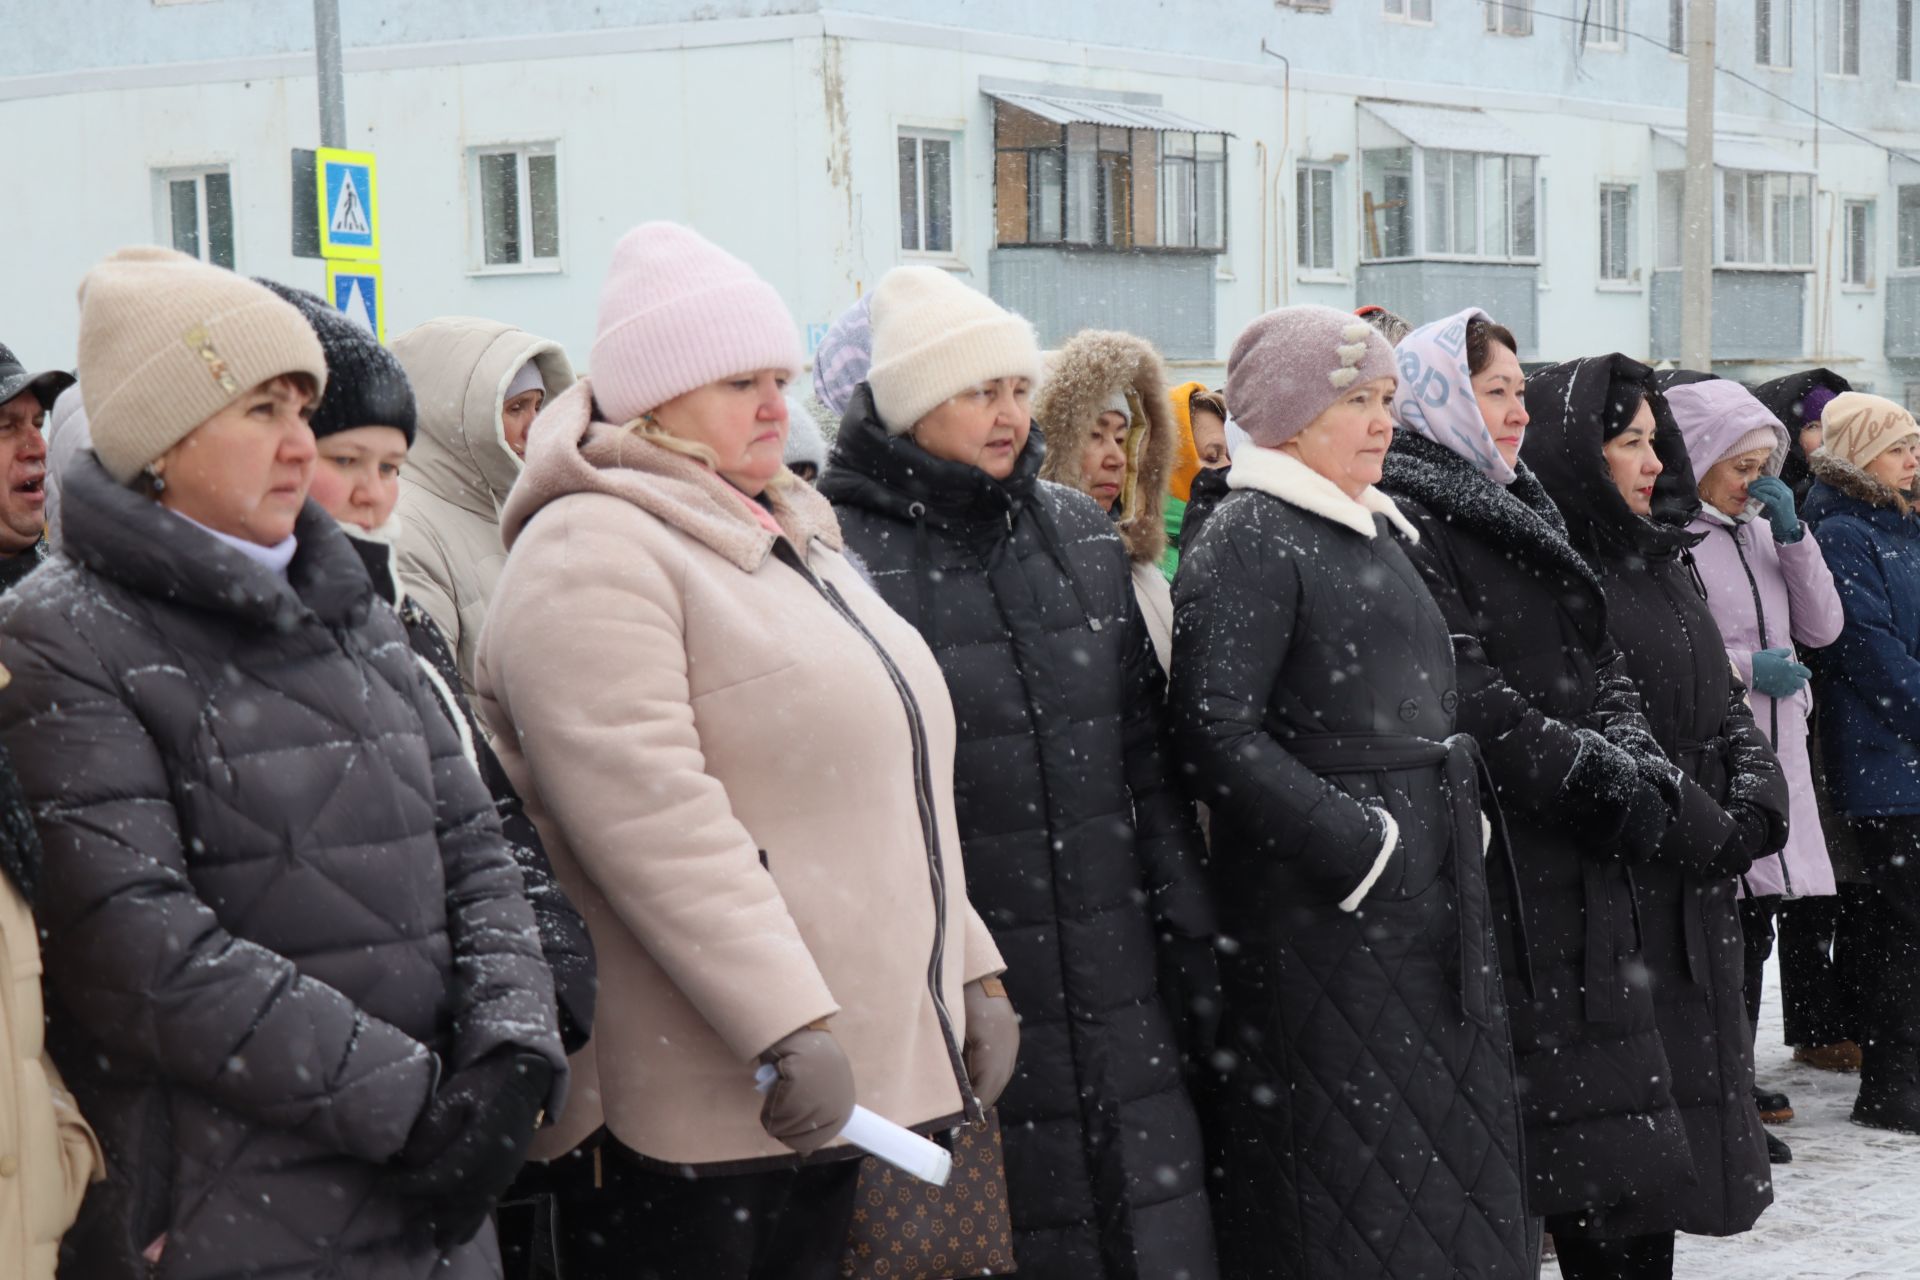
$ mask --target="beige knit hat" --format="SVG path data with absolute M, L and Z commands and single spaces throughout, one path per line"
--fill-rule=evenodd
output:
M 1025 376 L 1037 387 L 1043 368 L 1039 344 L 1030 324 L 937 267 L 897 267 L 882 278 L 874 292 L 871 309 L 872 361 L 867 377 L 879 415 L 891 435 L 903 434 L 944 401 L 973 386 L 995 378 Z
M 140 245 L 121 249 L 92 268 L 81 284 L 78 365 L 94 448 L 109 473 L 122 485 L 239 396 L 280 374 L 305 373 L 324 391 L 328 371 L 320 341 L 298 310 L 260 284 L 170 249 Z
M 1825 407 L 1821 419 L 1825 432 L 1820 452 L 1830 454 L 1863 469 L 1884 451 L 1906 437 L 1920 435 L 1920 427 L 1911 413 L 1895 402 L 1878 396 L 1856 392 L 1846 392 L 1835 397 Z

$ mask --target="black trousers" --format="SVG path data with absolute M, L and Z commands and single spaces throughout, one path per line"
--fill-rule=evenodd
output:
M 1777 894 L 1757 897 L 1742 897 L 1737 904 L 1745 942 L 1744 992 L 1750 1024 L 1757 1026 L 1763 998 L 1764 966 L 1772 951 L 1775 937 L 1775 919 L 1783 900 Z
M 1863 935 L 1873 979 L 1863 1004 L 1864 1053 L 1876 1044 L 1920 1045 L 1920 816 L 1858 819 L 1854 825 L 1874 892 Z
M 1795 1046 L 1820 1046 L 1861 1039 L 1859 1020 L 1871 970 L 1863 949 L 1863 930 L 1867 927 L 1876 891 L 1869 884 L 1841 882 L 1835 895 L 1783 901 L 1778 924 L 1785 1043 Z
M 601 1186 L 565 1191 L 555 1198 L 553 1226 L 560 1280 L 837 1280 L 854 1213 L 859 1161 L 850 1159 L 796 1169 L 699 1178 L 682 1177 L 646 1166 L 616 1142 L 607 1139 L 601 1149 Z
M 1554 1232 L 1554 1241 L 1563 1280 L 1670 1280 L 1673 1275 L 1675 1237 L 1673 1232 L 1608 1240 L 1600 1240 Z

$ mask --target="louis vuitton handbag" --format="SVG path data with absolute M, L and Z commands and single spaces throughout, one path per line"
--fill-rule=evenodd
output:
M 989 1110 L 983 1126 L 962 1126 L 951 1134 L 953 1169 L 946 1187 L 935 1187 L 867 1156 L 861 1163 L 853 1221 L 840 1273 L 844 1280 L 956 1280 L 963 1277 L 1004 1275 L 1015 1271 L 1001 1129 L 997 1111 Z

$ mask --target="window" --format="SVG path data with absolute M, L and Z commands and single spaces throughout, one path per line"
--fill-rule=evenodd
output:
M 1874 202 L 1870 200 L 1849 200 L 1844 202 L 1842 213 L 1842 229 L 1844 240 L 1842 284 L 1854 288 L 1872 288 L 1874 281 L 1873 272 Z
M 1007 103 L 996 103 L 996 239 L 1000 245 L 1064 244 L 1137 249 L 1180 249 L 1219 252 L 1226 248 L 1226 143 L 1225 134 L 1057 123 Z
M 511 147 L 477 148 L 471 151 L 470 180 L 478 197 L 473 203 L 474 264 L 481 269 L 559 269 L 560 227 L 558 204 L 557 153 L 554 143 Z
M 1627 284 L 1639 282 L 1639 273 L 1635 252 L 1636 187 L 1631 184 L 1603 184 L 1600 189 L 1600 280 L 1608 283 Z
M 1902 185 L 1897 190 L 1896 231 L 1896 267 L 1903 270 L 1920 269 L 1920 185 Z
M 1626 23 L 1626 0 L 1584 0 L 1581 32 L 1583 47 L 1599 49 L 1619 49 L 1624 46 Z
M 1301 164 L 1296 171 L 1297 262 L 1301 272 L 1327 274 L 1336 271 L 1334 239 L 1335 168 L 1330 164 Z
M 1825 6 L 1825 24 L 1822 33 L 1823 71 L 1833 75 L 1857 76 L 1860 72 L 1860 0 L 1820 0 Z
M 155 178 L 157 238 L 177 250 L 214 265 L 230 269 L 235 267 L 234 216 L 230 172 L 224 167 L 156 171 Z
M 1812 260 L 1812 179 L 1810 175 L 1727 170 L 1720 173 L 1721 192 L 1720 263 L 1731 266 L 1811 267 Z
M 1383 11 L 1386 16 L 1410 22 L 1432 23 L 1432 0 L 1383 0 Z
M 1528 36 L 1532 34 L 1532 0 L 1486 0 L 1485 9 L 1486 30 L 1490 33 L 1512 36 Z
M 1896 62 L 1896 80 L 1905 83 L 1915 82 L 1914 63 L 1914 0 L 1895 0 L 1896 8 L 1895 58 Z
M 1533 260 L 1538 256 L 1536 205 L 1536 162 L 1534 157 L 1415 148 L 1370 149 L 1362 153 L 1364 258 L 1371 259 L 1435 256 Z M 1412 160 L 1417 156 L 1420 172 L 1418 184 L 1414 179 Z M 1413 237 L 1417 228 L 1422 238 L 1416 246 Z
M 1793 67 L 1793 0 L 1755 0 L 1756 46 L 1755 60 L 1758 65 L 1786 69 Z
M 898 137 L 900 221 L 900 248 L 909 253 L 948 254 L 953 253 L 953 157 L 957 140 L 953 134 L 902 129 Z
M 1685 171 L 1667 171 L 1658 174 L 1656 196 L 1657 242 L 1656 265 L 1658 269 L 1680 269 L 1683 264 Z
M 1669 11 L 1667 29 L 1667 45 L 1671 53 L 1685 56 L 1686 50 L 1686 23 L 1688 0 L 1669 0 Z

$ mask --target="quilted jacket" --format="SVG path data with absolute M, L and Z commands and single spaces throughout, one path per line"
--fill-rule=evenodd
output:
M 0 742 L 15 759 L 47 853 L 36 908 L 45 936 L 51 1050 L 105 1146 L 109 1178 L 89 1194 L 60 1270 L 90 1280 L 207 1280 L 274 1275 L 390 1280 L 497 1275 L 492 1231 L 443 1255 L 418 1228 L 407 1201 L 382 1190 L 382 1166 L 402 1147 L 437 1078 L 504 1047 L 538 1052 L 556 1066 L 554 1105 L 565 1087 L 549 974 L 490 800 L 420 678 L 398 618 L 375 598 L 363 566 L 332 520 L 310 502 L 297 523 L 298 551 L 284 580 L 111 478 L 88 451 L 68 469 L 61 555 L 0 603 L 0 658 L 15 676 L 0 698 Z M 164 1237 L 157 1271 L 141 1254 Z
M 1251 448 L 1233 462 L 1230 495 L 1185 551 L 1175 584 L 1176 621 L 1170 716 L 1181 763 L 1213 816 L 1211 874 L 1225 934 L 1239 942 L 1223 961 L 1224 1045 L 1238 1061 L 1222 1094 L 1213 1145 L 1222 1272 L 1242 1280 L 1469 1276 L 1515 1280 L 1534 1275 L 1522 1170 L 1522 1132 L 1492 919 L 1472 745 L 1453 737 L 1458 699 L 1448 627 L 1401 545 L 1417 536 L 1385 496 L 1369 490 L 1359 503 L 1287 454 Z
M 1642 759 L 1658 755 L 1622 659 L 1608 634 L 1605 600 L 1597 575 L 1568 543 L 1562 516 L 1523 459 L 1514 482 L 1503 489 L 1446 446 L 1404 431 L 1394 437 L 1381 484 L 1422 536 L 1409 551 L 1453 632 L 1459 701 L 1457 727 L 1480 743 L 1509 833 L 1518 892 L 1498 875 L 1490 880 L 1496 909 L 1508 926 L 1499 931 L 1525 1124 L 1530 1210 L 1540 1215 L 1603 1209 L 1638 1193 L 1658 1199 L 1684 1194 L 1694 1172 L 1637 947 L 1640 933 L 1627 852 L 1649 852 L 1663 816 L 1633 851 L 1618 798 L 1623 783 L 1592 745 L 1602 739 Z M 1525 964 L 1513 948 L 1519 935 L 1527 941 Z
M 1638 1195 L 1594 1221 L 1593 1233 L 1623 1237 L 1675 1230 L 1711 1236 L 1747 1231 L 1773 1198 L 1768 1162 L 1753 1096 L 1752 1028 L 1744 1004 L 1744 941 L 1732 878 L 1703 875 L 1701 865 L 1723 855 L 1752 860 L 1778 851 L 1787 837 L 1788 790 L 1773 750 L 1755 723 L 1689 556 L 1701 534 L 1687 531 L 1700 503 L 1684 440 L 1663 400 L 1655 396 L 1656 451 L 1663 465 L 1650 519 L 1632 514 L 1607 472 L 1602 452 L 1602 421 L 1637 400 L 1652 386 L 1649 370 L 1622 356 L 1553 366 L 1529 377 L 1529 403 L 1538 406 L 1521 453 L 1566 518 L 1570 542 L 1593 564 L 1606 594 L 1609 631 L 1620 648 L 1654 739 L 1676 768 L 1674 818 L 1657 850 L 1635 870 L 1644 967 L 1694 1165 L 1694 1185 L 1681 1196 Z
M 864 562 L 881 597 L 922 633 L 944 672 L 959 725 L 954 787 L 970 897 L 1005 957 L 1007 990 L 1023 1021 L 1020 1067 L 1000 1102 L 1019 1272 L 1043 1280 L 1212 1280 L 1215 1271 L 1198 1121 L 1182 1079 L 1177 1041 L 1156 969 L 1183 982 L 1195 977 L 1182 939 L 1206 953 L 1213 923 L 1201 877 L 1201 841 L 1189 806 L 1173 785 L 1160 722 L 1164 683 L 1134 597 L 1126 552 L 1110 521 L 1087 496 L 1036 479 L 1045 446 L 1035 431 L 1009 480 L 997 483 L 976 468 L 933 458 L 904 436 L 888 436 L 863 385 L 850 404 L 821 489 L 834 503 L 849 549 Z

